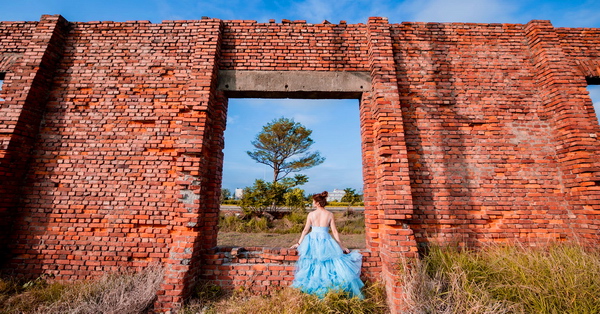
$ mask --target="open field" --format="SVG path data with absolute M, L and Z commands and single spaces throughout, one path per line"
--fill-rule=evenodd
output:
M 230 232 L 219 232 L 218 241 L 219 246 L 257 247 L 265 247 L 274 248 L 278 247 L 285 248 L 289 247 L 298 241 L 300 237 L 300 233 L 281 234 L 275 233 L 252 233 Z M 366 247 L 364 234 L 348 234 L 346 235 L 340 235 L 342 243 L 350 249 L 362 249 Z
M 349 207 L 345 206 L 326 206 L 327 210 L 334 212 L 342 212 L 347 210 L 350 209 L 357 212 L 363 212 L 364 210 L 364 206 L 353 206 Z M 237 205 L 221 204 L 220 207 L 221 212 L 242 212 L 241 208 Z M 307 211 L 311 211 L 313 209 L 308 208 Z M 287 209 L 281 209 L 281 211 L 285 211 Z
M 295 212 L 286 214 L 283 218 L 270 220 L 264 217 L 254 217 L 250 219 L 241 219 L 235 211 L 230 211 L 226 212 L 221 212 L 218 237 L 218 246 L 286 248 L 291 246 L 299 240 L 302 230 L 305 224 L 307 213 L 303 213 Z M 351 249 L 362 249 L 366 247 L 364 232 L 365 231 L 364 220 L 364 214 L 360 211 L 339 211 L 334 213 L 337 228 L 343 245 Z

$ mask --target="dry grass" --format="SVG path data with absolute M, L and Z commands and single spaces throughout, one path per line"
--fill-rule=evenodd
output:
M 423 260 L 404 261 L 402 269 L 404 280 L 401 284 L 405 287 L 406 295 L 407 313 L 600 313 L 600 250 L 588 251 L 577 245 L 569 244 L 556 244 L 541 248 L 530 248 L 517 245 L 505 246 L 492 246 L 477 252 L 459 251 L 455 249 L 434 247 Z
M 244 290 L 238 290 L 231 295 L 211 300 L 204 299 L 203 301 L 193 300 L 191 304 L 181 310 L 180 314 L 202 313 L 221 314 L 237 313 L 260 314 L 282 313 L 286 314 L 305 313 L 347 313 L 351 314 L 366 313 L 378 314 L 389 313 L 386 303 L 385 290 L 380 284 L 367 284 L 364 290 L 365 299 L 349 298 L 343 293 L 337 292 L 330 292 L 322 301 L 315 296 L 305 294 L 296 289 L 290 288 L 284 288 L 273 292 L 267 296 L 255 296 Z
M 2 280 L 0 300 L 0 313 L 84 313 L 143 313 L 153 302 L 163 277 L 162 267 L 156 266 L 151 266 L 137 273 L 125 272 L 103 276 L 100 280 L 65 284 L 55 283 L 49 284 L 45 280 L 40 279 L 24 284 L 20 284 L 13 280 Z

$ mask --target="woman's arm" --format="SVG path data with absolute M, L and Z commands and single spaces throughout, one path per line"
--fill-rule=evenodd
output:
M 349 249 L 343 246 L 339 237 L 339 234 L 336 227 L 334 218 L 332 213 L 331 218 L 330 227 L 332 234 L 333 237 L 336 241 L 344 253 L 349 253 Z
M 304 227 L 303 231 L 299 240 L 297 240 L 299 241 L 290 247 L 293 249 L 294 249 L 298 247 L 302 242 L 307 233 L 310 231 L 312 213 L 309 213 L 309 215 L 307 217 L 306 223 Z

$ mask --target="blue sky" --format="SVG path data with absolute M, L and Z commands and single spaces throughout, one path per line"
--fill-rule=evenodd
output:
M 282 116 L 293 119 L 313 131 L 311 137 L 314 141 L 313 150 L 318 150 L 326 159 L 323 164 L 301 172 L 309 177 L 309 182 L 301 187 L 308 193 L 315 193 L 327 190 L 350 188 L 362 191 L 362 168 L 360 144 L 359 113 L 359 100 L 306 100 L 274 99 L 270 100 L 260 99 L 230 99 L 227 126 L 225 137 L 225 153 L 223 187 L 231 190 L 251 185 L 257 179 L 272 180 L 273 173 L 271 167 L 256 163 L 244 152 L 254 149 L 251 142 L 267 123 Z
M 194 20 L 205 16 L 227 20 L 239 19 L 266 22 L 271 19 L 305 20 L 309 23 L 318 23 L 327 20 L 333 23 L 343 20 L 349 23 L 366 23 L 369 16 L 383 16 L 393 23 L 400 23 L 404 21 L 437 22 L 523 23 L 535 19 L 550 20 L 555 27 L 589 27 L 600 28 L 600 0 L 541 1 L 523 0 L 418 0 L 393 1 L 371 0 L 306 0 L 284 1 L 234 0 L 222 1 L 168 0 L 0 0 L 0 21 L 28 21 L 39 20 L 42 14 L 60 14 L 70 21 L 113 21 L 146 20 L 157 23 L 167 20 Z M 314 148 L 327 158 L 324 164 L 304 172 L 311 180 L 303 188 L 309 193 L 348 187 L 358 190 L 362 189 L 358 112 L 358 100 L 346 100 L 309 101 L 301 100 L 247 100 L 231 99 L 226 137 L 224 177 L 223 187 L 230 189 L 251 185 L 255 178 L 272 178 L 270 169 L 251 160 L 244 152 L 252 149 L 250 142 L 266 123 L 282 116 L 292 118 L 313 130 Z M 592 86 L 589 90 L 596 107 L 596 112 L 600 112 L 600 86 Z

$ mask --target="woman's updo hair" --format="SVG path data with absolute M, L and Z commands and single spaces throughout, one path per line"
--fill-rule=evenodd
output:
M 313 200 L 318 204 L 323 207 L 324 207 L 328 204 L 327 200 L 328 192 L 326 191 L 324 191 L 321 193 L 313 195 Z

